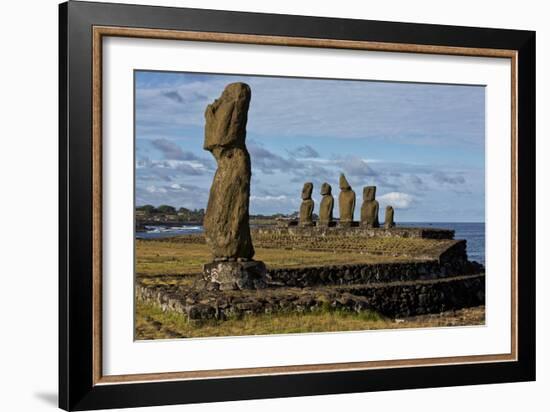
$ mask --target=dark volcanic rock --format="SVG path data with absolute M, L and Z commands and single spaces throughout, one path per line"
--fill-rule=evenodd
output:
M 388 282 L 394 282 L 428 280 L 432 280 L 464 275 L 484 273 L 485 269 L 480 263 L 468 261 L 465 257 L 465 242 L 461 241 L 441 255 L 440 259 L 434 260 L 386 263 L 358 264 L 293 268 L 270 269 L 267 274 L 267 279 L 272 283 L 282 285 L 305 288 L 323 285 L 346 285 Z
M 289 287 L 273 288 L 251 291 L 211 291 L 189 287 L 179 287 L 171 285 L 139 285 L 136 289 L 138 299 L 158 305 L 165 310 L 171 310 L 185 315 L 192 321 L 211 319 L 224 320 L 230 318 L 238 318 L 244 315 L 283 312 L 314 312 L 328 308 L 354 312 L 360 312 L 366 310 L 373 310 L 390 317 L 410 316 L 431 313 L 439 313 L 444 311 L 482 305 L 485 303 L 485 274 L 420 281 L 415 281 L 315 287 L 305 289 Z

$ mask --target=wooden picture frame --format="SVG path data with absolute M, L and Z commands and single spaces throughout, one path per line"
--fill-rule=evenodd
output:
M 535 32 L 524 31 L 355 20 L 82 2 L 71 2 L 60 4 L 59 46 L 60 54 L 59 84 L 60 90 L 60 149 L 59 356 L 59 406 L 67 410 L 78 410 L 281 397 L 535 380 Z M 512 182 L 511 215 L 512 238 L 511 353 L 505 354 L 310 365 L 304 365 L 109 376 L 102 375 L 101 267 L 102 257 L 102 180 L 106 179 L 101 170 L 102 130 L 102 39 L 106 36 L 325 48 L 334 49 L 375 50 L 408 53 L 494 57 L 511 60 L 512 105 L 510 111 L 512 138 L 511 178 Z

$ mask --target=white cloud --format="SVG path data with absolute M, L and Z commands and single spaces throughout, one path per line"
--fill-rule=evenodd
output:
M 193 209 L 205 208 L 208 200 L 208 190 L 204 188 L 189 184 L 176 183 L 171 185 L 154 184 L 143 187 L 136 187 L 136 205 L 152 204 L 155 205 L 166 204 L 171 205 L 177 208 L 182 207 Z
M 262 202 L 269 201 L 285 201 L 289 198 L 285 195 L 273 196 L 267 195 L 265 196 L 250 196 L 250 200 L 253 201 L 258 201 Z
M 170 188 L 175 190 L 188 191 L 188 189 L 180 184 L 178 183 L 174 183 L 170 185 Z
M 154 185 L 151 185 L 146 188 L 146 190 L 147 192 L 152 193 L 167 193 L 167 189 L 163 187 L 158 187 Z
M 188 175 L 202 175 L 210 172 L 213 170 L 210 161 L 206 159 L 202 160 L 159 160 L 144 159 L 136 161 L 136 169 L 143 171 L 166 170 L 176 171 L 184 173 Z
M 398 192 L 391 192 L 384 195 L 378 197 L 379 202 L 385 206 L 390 205 L 395 208 L 402 209 L 406 209 L 410 207 L 414 202 L 415 198 L 411 195 L 406 193 Z

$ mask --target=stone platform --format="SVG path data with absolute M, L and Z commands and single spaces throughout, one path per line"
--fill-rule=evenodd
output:
M 356 225 L 344 226 L 304 226 L 293 225 L 289 226 L 273 226 L 257 227 L 252 230 L 253 238 L 255 233 L 261 235 L 283 235 L 287 234 L 297 236 L 340 236 L 370 238 L 385 237 L 419 238 L 428 239 L 454 239 L 454 230 L 436 228 L 414 227 L 373 228 L 359 226 L 358 221 Z
M 389 317 L 404 317 L 464 308 L 485 304 L 485 278 L 483 265 L 466 260 L 465 241 L 444 241 L 447 247 L 435 257 L 407 262 L 375 263 L 268 269 L 261 290 L 228 290 L 198 275 L 170 275 L 160 281 L 151 283 L 144 277 L 138 278 L 136 298 L 159 306 L 164 310 L 174 311 L 183 314 L 193 321 L 212 319 L 223 320 L 250 314 L 259 314 L 283 312 L 299 312 L 332 309 L 359 312 L 365 310 L 372 310 Z
M 270 228 L 255 229 L 252 234 L 256 246 L 263 251 L 267 264 L 260 288 L 239 290 L 223 287 L 215 262 L 206 267 L 206 274 L 193 273 L 161 276 L 137 276 L 136 298 L 185 315 L 191 321 L 212 319 L 223 320 L 253 314 L 313 311 L 331 309 L 359 312 L 365 310 L 372 310 L 389 317 L 406 317 L 482 305 L 485 303 L 485 270 L 483 265 L 468 260 L 465 240 L 453 240 L 453 231 L 418 228 L 372 229 L 360 228 Z M 353 263 L 327 264 L 310 261 L 306 264 L 297 265 L 291 257 L 294 251 L 319 251 L 354 256 Z M 289 265 L 270 265 L 268 258 L 270 249 L 288 251 Z M 202 243 L 200 235 L 173 238 L 172 242 L 189 243 Z M 400 237 L 412 238 L 403 241 Z M 244 262 L 233 262 L 237 266 Z
M 265 281 L 266 269 L 265 264 L 260 261 L 249 260 L 245 261 L 220 261 L 204 264 L 203 277 L 205 281 L 218 289 L 225 290 L 261 289 L 266 287 Z
M 353 312 L 372 310 L 389 317 L 403 317 L 458 309 L 485 304 L 485 274 L 475 275 L 450 277 L 439 279 L 399 282 L 383 282 L 347 285 L 320 286 L 308 288 L 288 287 L 276 287 L 260 290 L 236 291 L 207 290 L 202 280 L 197 280 L 193 286 L 164 285 L 148 286 L 138 284 L 136 291 L 138 299 L 158 305 L 164 310 L 177 312 L 187 316 L 190 321 L 198 321 L 212 319 L 222 320 L 239 318 L 245 315 L 293 312 L 310 312 L 326 310 L 341 310 Z
M 415 281 L 436 280 L 451 277 L 484 273 L 483 266 L 475 262 L 464 261 L 454 262 L 440 262 L 433 260 L 426 261 L 346 265 L 297 268 L 283 268 L 270 270 L 267 275 L 269 286 L 286 286 L 306 288 L 318 286 L 337 285 L 349 285 Z
M 361 264 L 315 266 L 311 267 L 282 268 L 268 270 L 267 277 L 272 285 L 300 287 L 307 287 L 323 285 L 363 284 L 385 282 L 395 282 L 429 280 L 434 280 L 449 277 L 484 273 L 484 265 L 467 260 L 466 243 L 463 239 L 462 240 L 442 241 L 440 247 L 435 247 L 423 252 L 423 255 L 404 262 L 388 262 Z

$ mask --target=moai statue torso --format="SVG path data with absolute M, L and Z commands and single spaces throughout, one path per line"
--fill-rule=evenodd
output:
M 204 222 L 205 236 L 208 244 L 211 248 L 215 260 L 250 259 L 254 256 L 254 249 L 252 243 L 249 225 L 249 204 L 251 169 L 250 157 L 245 144 L 247 117 L 251 95 L 250 87 L 243 83 L 234 83 L 227 86 L 220 97 L 207 106 L 205 114 L 206 119 L 204 149 L 211 152 L 217 163 L 217 169 L 211 187 Z
M 363 190 L 363 203 L 361 209 L 361 225 L 366 227 L 373 228 L 379 228 L 379 204 L 377 200 L 375 200 L 376 186 L 366 186 Z
M 313 183 L 309 182 L 306 182 L 303 187 L 302 192 L 302 202 L 300 207 L 300 211 L 299 222 L 300 226 L 313 226 L 313 218 L 314 202 L 311 197 L 313 189 Z
M 339 204 L 340 224 L 343 226 L 348 226 L 352 225 L 355 206 L 356 197 L 354 192 L 343 174 L 341 174 L 340 177 L 339 184 L 341 191 L 339 195 Z
M 395 227 L 394 216 L 394 210 L 392 206 L 387 206 L 385 212 L 385 217 L 384 228 L 388 229 L 391 228 Z
M 333 215 L 334 199 L 331 193 L 331 186 L 327 183 L 323 183 L 320 194 L 323 196 L 321 201 L 319 215 L 319 226 L 329 226 L 333 219 Z

